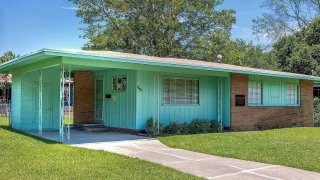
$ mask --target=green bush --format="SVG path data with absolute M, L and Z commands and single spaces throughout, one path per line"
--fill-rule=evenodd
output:
M 152 137 L 156 136 L 160 134 L 162 134 L 163 130 L 163 124 L 157 120 L 152 118 L 148 120 L 147 120 L 145 128 L 145 131 L 147 135 Z
M 316 97 L 315 97 L 313 101 L 314 113 L 314 123 L 319 124 L 320 122 L 320 99 Z
M 185 122 L 180 124 L 180 128 L 181 134 L 188 134 L 189 132 L 189 123 Z
M 221 122 L 222 121 L 214 120 L 212 121 L 211 122 L 211 132 L 222 132 L 223 128 Z
M 196 119 L 198 120 L 193 120 L 189 125 L 189 133 L 195 134 L 200 133 L 206 133 L 210 132 L 211 126 L 211 124 L 209 120 L 205 119 L 200 120 Z
M 165 128 L 161 122 L 159 124 L 159 135 L 158 132 L 158 120 L 153 119 L 149 119 L 146 123 L 145 131 L 148 135 L 152 137 L 163 134 L 163 133 L 168 134 L 189 134 L 205 133 L 220 132 L 224 129 L 223 128 L 221 124 L 221 121 L 216 120 L 210 121 L 206 119 L 205 119 L 197 120 L 199 119 L 194 120 L 190 123 L 185 122 L 181 123 L 177 121 L 174 121 L 170 122 Z M 320 113 L 319 115 L 319 120 L 320 118 Z
M 168 126 L 165 127 L 164 132 L 168 134 L 181 134 L 181 124 L 179 122 L 175 121 L 171 122 L 170 122 Z
M 168 126 L 165 127 L 164 132 L 168 134 L 188 134 L 189 130 L 189 124 L 185 122 L 184 123 L 180 123 L 177 121 L 172 121 L 174 122 L 170 122 Z

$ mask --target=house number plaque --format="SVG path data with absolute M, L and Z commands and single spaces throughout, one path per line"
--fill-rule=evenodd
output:
M 245 106 L 245 95 L 235 95 L 235 105 L 238 106 Z

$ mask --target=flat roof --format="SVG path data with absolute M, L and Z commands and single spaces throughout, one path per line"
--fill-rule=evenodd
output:
M 99 60 L 112 61 L 140 64 L 153 65 L 169 67 L 186 68 L 215 71 L 236 73 L 261 75 L 266 76 L 281 77 L 319 81 L 320 83 L 320 77 L 300 74 L 284 72 L 268 70 L 246 67 L 227 64 L 196 60 L 173 58 L 167 58 L 151 56 L 133 54 L 110 51 L 96 51 L 86 50 L 64 49 L 41 49 L 39 51 L 25 55 L 13 60 L 4 63 L 0 65 L 0 72 L 5 72 L 6 69 L 26 61 L 29 61 L 37 57 L 42 56 L 48 55 L 52 56 L 71 57 L 92 59 L 99 58 Z

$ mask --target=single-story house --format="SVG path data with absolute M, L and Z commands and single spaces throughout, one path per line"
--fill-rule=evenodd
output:
M 106 51 L 43 49 L 0 65 L 0 73 L 12 73 L 12 128 L 28 131 L 37 130 L 60 130 L 63 135 L 64 121 L 63 109 L 65 105 L 63 95 L 66 81 L 73 79 L 74 87 L 74 124 L 101 122 L 106 126 L 130 130 L 143 130 L 148 119 L 153 118 L 158 119 L 165 125 L 172 121 L 187 122 L 197 119 L 220 120 L 224 128 L 234 130 L 248 130 L 297 126 L 313 126 L 313 82 L 320 82 L 320 77 L 251 68 L 219 63 L 182 59 L 157 57 Z

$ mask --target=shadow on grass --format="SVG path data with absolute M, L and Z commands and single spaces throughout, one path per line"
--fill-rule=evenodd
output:
M 21 135 L 34 139 L 38 141 L 40 141 L 46 144 L 62 144 L 62 143 L 55 141 L 46 139 L 30 134 L 29 134 L 25 132 L 10 128 L 11 127 L 5 126 L 0 126 L 0 128 L 5 130 L 8 131 Z

